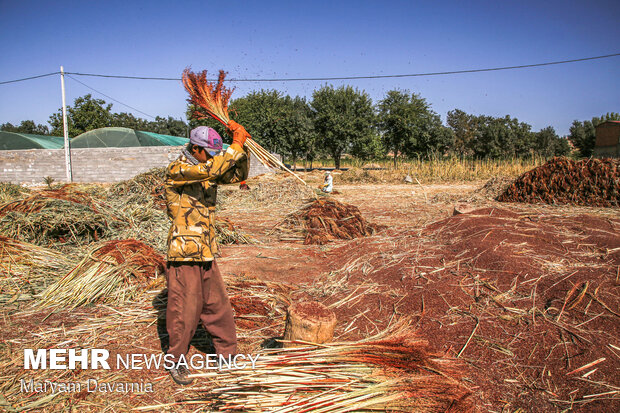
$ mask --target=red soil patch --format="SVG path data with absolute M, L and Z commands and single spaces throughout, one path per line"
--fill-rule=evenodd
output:
M 326 305 L 350 296 L 352 290 L 358 289 L 353 298 L 335 309 L 339 320 L 348 320 L 335 331 L 345 339 L 363 337 L 383 329 L 395 316 L 412 316 L 422 335 L 431 338 L 432 345 L 462 358 L 470 364 L 469 378 L 475 383 L 480 405 L 532 411 L 553 411 L 571 407 L 578 411 L 620 411 L 619 395 L 609 390 L 618 385 L 619 352 L 609 345 L 617 346 L 620 335 L 620 295 L 618 277 L 620 270 L 620 219 L 599 219 L 590 215 L 566 216 L 520 214 L 500 209 L 487 208 L 441 220 L 420 231 L 390 232 L 387 237 L 374 237 L 354 241 L 329 253 L 334 262 L 342 266 L 336 285 L 346 284 L 347 290 L 323 298 Z M 602 358 L 596 365 L 578 372 L 574 370 Z
M 515 202 L 580 205 L 588 206 L 615 207 L 620 206 L 620 161 L 609 159 L 587 159 L 579 161 L 575 161 L 565 158 L 554 158 L 545 164 L 523 174 L 496 199 L 501 202 Z

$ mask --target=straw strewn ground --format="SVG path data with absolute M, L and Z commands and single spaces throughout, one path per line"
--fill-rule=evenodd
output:
M 118 302 L 97 298 L 71 310 L 73 304 L 41 309 L 39 293 L 75 269 L 83 269 L 81 281 L 91 272 L 125 268 L 126 264 L 92 261 L 97 247 L 113 240 L 136 239 L 163 255 L 168 221 L 149 188 L 152 176 L 143 176 L 144 187 L 118 188 L 94 186 L 76 188 L 108 206 L 105 212 L 120 218 L 98 241 L 65 242 L 47 237 L 42 246 L 4 239 L 0 251 L 0 300 L 4 301 L 0 323 L 0 406 L 9 411 L 87 411 L 144 409 L 162 411 L 223 410 L 244 404 L 246 410 L 265 411 L 268 404 L 293 413 L 314 402 L 314 411 L 342 411 L 391 408 L 395 411 L 469 411 L 473 407 L 481 411 L 617 411 L 620 407 L 620 384 L 615 373 L 620 365 L 618 282 L 619 256 L 617 208 L 602 208 L 504 203 L 492 200 L 506 181 L 489 181 L 478 171 L 474 181 L 435 184 L 412 173 L 413 183 L 346 183 L 335 173 L 335 188 L 341 193 L 330 198 L 356 206 L 365 220 L 388 227 L 371 236 L 314 246 L 283 240 L 273 228 L 305 203 L 315 191 L 280 175 L 249 179 L 250 191 L 240 191 L 236 185 L 222 188 L 217 212 L 228 229 L 227 219 L 238 233 L 252 238 L 257 243 L 225 245 L 219 262 L 235 312 L 241 353 L 266 354 L 253 375 L 199 371 L 195 385 L 184 388 L 175 385 L 163 369 L 123 370 L 23 370 L 23 348 L 106 348 L 113 356 L 133 353 L 160 354 L 167 344 L 165 324 L 166 292 L 162 277 L 151 283 L 141 277 L 138 290 Z M 286 351 L 271 349 L 283 332 L 286 307 L 293 301 L 313 298 L 333 308 L 338 317 L 335 346 Z M 155 392 L 51 394 L 20 391 L 20 379 L 85 382 L 89 377 L 107 383 L 126 382 L 152 383 Z M 200 328 L 192 343 L 190 355 L 212 352 L 209 336 Z M 479 212 L 451 217 L 456 201 L 474 206 Z M 322 181 L 322 172 L 301 174 L 310 184 Z M 351 360 L 351 350 L 370 356 L 376 350 L 382 357 Z M 385 363 L 403 358 L 406 363 L 386 368 Z M 458 179 L 454 170 L 438 179 Z M 33 194 L 17 194 L 13 201 Z M 406 355 L 417 350 L 418 359 Z M 105 294 L 120 290 L 117 285 Z

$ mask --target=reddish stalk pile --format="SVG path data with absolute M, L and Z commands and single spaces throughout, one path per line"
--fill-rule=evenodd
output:
M 90 207 L 95 213 L 99 212 L 95 206 L 93 200 L 87 193 L 74 189 L 72 184 L 67 184 L 57 189 L 42 190 L 34 193 L 26 198 L 10 202 L 0 206 L 0 216 L 12 211 L 26 213 L 30 213 L 39 211 L 45 207 L 50 199 L 63 200 Z
M 466 413 L 474 410 L 470 391 L 462 382 L 463 363 L 430 350 L 427 341 L 419 339 L 410 331 L 404 331 L 387 337 L 379 335 L 365 341 L 336 343 L 318 346 L 308 345 L 304 348 L 265 350 L 250 375 L 243 371 L 199 372 L 194 377 L 200 377 L 208 383 L 216 383 L 219 387 L 209 390 L 202 399 L 213 410 L 224 411 L 273 412 L 291 413 L 296 412 L 326 412 L 341 413 L 353 411 L 404 411 Z M 153 409 L 161 406 L 146 406 L 138 409 Z M 196 404 L 197 400 L 188 400 L 187 403 Z
M 288 224 L 301 224 L 306 234 L 304 244 L 317 244 L 321 245 L 336 239 L 352 239 L 360 237 L 372 235 L 380 227 L 365 220 L 356 206 L 342 203 L 335 200 L 327 199 L 317 199 L 292 215 L 288 220 Z
M 157 276 L 163 273 L 165 262 L 164 258 L 151 247 L 139 241 L 132 239 L 128 240 L 114 240 L 94 247 L 86 257 L 72 270 L 42 293 L 40 307 L 74 308 L 82 305 L 103 302 L 120 304 L 135 297 L 137 293 L 155 284 Z
M 616 207 L 620 205 L 620 161 L 608 159 L 587 159 L 579 161 L 574 161 L 566 158 L 556 157 L 545 164 L 523 174 L 496 199 L 501 202 L 516 202 L 578 205 L 604 207 Z

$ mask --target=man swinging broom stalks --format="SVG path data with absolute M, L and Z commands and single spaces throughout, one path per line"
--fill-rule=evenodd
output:
M 166 205 L 172 224 L 168 237 L 168 261 L 166 275 L 168 288 L 167 327 L 170 343 L 169 353 L 175 358 L 176 367 L 169 371 L 177 384 L 192 384 L 186 367 L 178 364 L 179 358 L 186 353 L 199 321 L 211 335 L 216 352 L 224 356 L 236 354 L 236 334 L 232 309 L 214 257 L 218 251 L 215 234 L 215 208 L 217 185 L 244 181 L 248 174 L 248 159 L 244 147 L 266 166 L 284 169 L 305 184 L 303 180 L 287 168 L 276 158 L 254 141 L 246 130 L 228 117 L 228 102 L 233 91 L 223 85 L 226 72 L 220 71 L 217 83 L 207 82 L 206 71 L 196 74 L 187 69 L 183 72 L 183 83 L 190 96 L 188 100 L 196 109 L 192 116 L 197 119 L 214 118 L 227 128 L 227 133 L 233 137 L 233 143 L 223 155 L 219 155 L 222 149 L 222 139 L 214 129 L 203 126 L 192 130 L 189 143 L 178 159 L 169 165 L 166 171 Z
M 173 220 L 167 242 L 168 246 L 166 279 L 168 288 L 167 324 L 170 346 L 167 353 L 174 357 L 175 367 L 169 370 L 174 382 L 186 386 L 193 382 L 186 367 L 178 364 L 179 358 L 187 353 L 192 338 L 200 321 L 212 337 L 216 352 L 226 357 L 236 354 L 237 348 L 235 325 L 232 308 L 215 260 L 218 249 L 215 232 L 215 209 L 217 185 L 244 181 L 248 174 L 248 159 L 243 147 L 250 135 L 243 127 L 227 117 L 227 104 L 231 93 L 222 86 L 223 75 L 216 86 L 206 81 L 205 73 L 198 77 L 186 70 L 183 76 L 184 85 L 190 94 L 191 103 L 206 110 L 208 115 L 214 117 L 227 126 L 227 133 L 233 137 L 232 145 L 222 154 L 222 139 L 214 129 L 204 126 L 191 130 L 190 142 L 177 159 L 169 165 L 166 171 L 165 191 L 168 216 Z M 205 118 L 204 114 L 198 111 L 194 116 Z

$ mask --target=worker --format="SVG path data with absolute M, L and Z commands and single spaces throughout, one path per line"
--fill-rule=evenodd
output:
M 169 346 L 167 353 L 174 358 L 175 367 L 168 370 L 177 384 L 187 385 L 193 382 L 185 365 L 178 358 L 187 354 L 190 342 L 200 322 L 212 338 L 215 351 L 225 357 L 236 354 L 237 344 L 233 311 L 220 273 L 215 260 L 218 249 L 214 224 L 217 188 L 218 184 L 236 183 L 245 180 L 248 174 L 248 157 L 243 148 L 246 140 L 250 136 L 244 127 L 231 120 L 226 131 L 234 139 L 229 148 L 222 153 L 223 144 L 220 136 L 214 129 L 204 126 L 191 130 L 190 141 L 178 158 L 167 167 L 165 178 L 165 189 L 167 212 L 172 222 L 167 241 L 167 257 L 166 278 L 168 290 L 168 301 L 166 313 L 166 326 L 169 337 Z
M 321 188 L 322 191 L 327 193 L 331 193 L 333 189 L 333 178 L 330 171 L 326 171 L 325 173 L 324 182 Z

